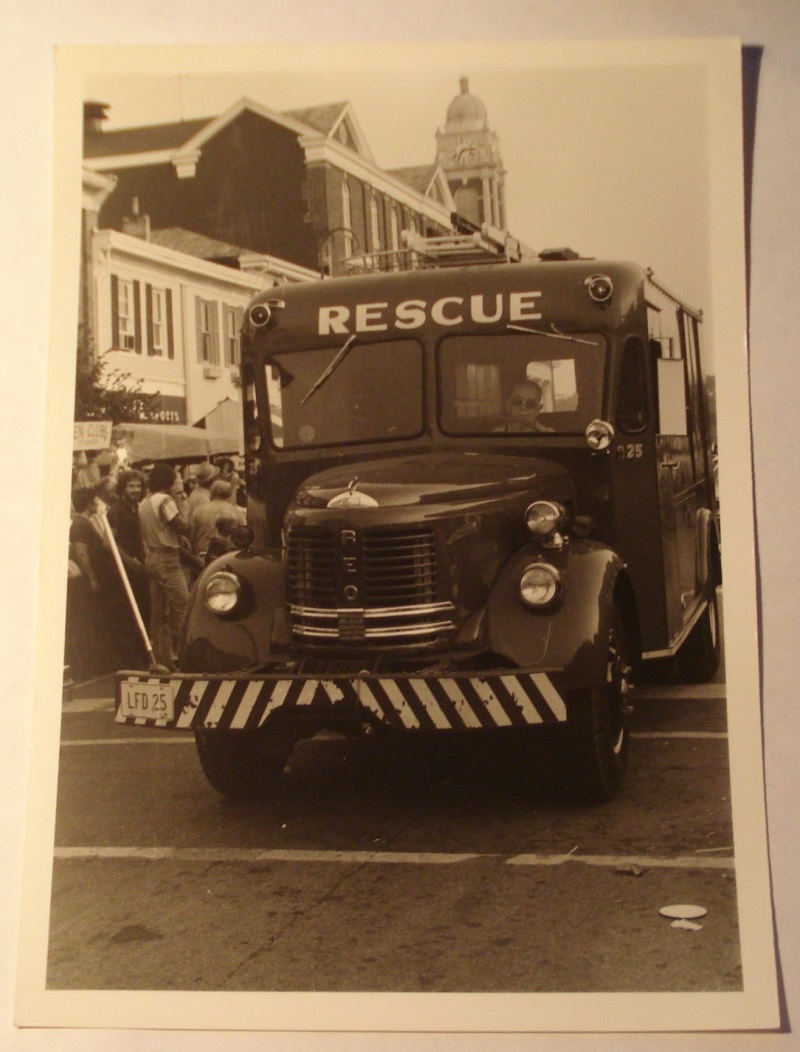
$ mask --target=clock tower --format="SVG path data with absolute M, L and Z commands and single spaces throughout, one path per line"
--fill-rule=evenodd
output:
M 505 173 L 500 155 L 498 135 L 488 127 L 486 107 L 482 101 L 470 93 L 467 77 L 461 77 L 460 92 L 449 105 L 443 130 L 436 129 L 437 161 L 445 174 L 456 204 L 458 214 L 476 225 L 486 223 L 502 229 L 506 228 L 506 215 L 504 181 Z

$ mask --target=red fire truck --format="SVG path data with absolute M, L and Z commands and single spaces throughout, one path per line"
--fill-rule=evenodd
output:
M 490 730 L 529 735 L 548 728 L 566 763 L 592 799 L 610 799 L 625 777 L 634 670 L 647 661 L 670 658 L 687 680 L 711 679 L 720 663 L 717 598 L 721 570 L 699 336 L 701 317 L 637 264 L 580 258 L 567 249 L 513 262 L 475 233 L 410 244 L 414 265 L 403 270 L 395 256 L 379 272 L 271 289 L 250 303 L 243 326 L 241 367 L 248 499 L 248 544 L 208 566 L 192 592 L 178 674 L 120 673 L 116 717 L 120 723 L 194 731 L 201 766 L 217 791 L 236 797 L 264 797 L 274 786 L 296 741 L 327 727 L 350 734 L 473 735 Z

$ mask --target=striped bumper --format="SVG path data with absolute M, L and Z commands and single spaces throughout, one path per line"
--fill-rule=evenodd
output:
M 556 685 L 558 672 L 519 671 L 508 674 L 442 677 L 364 675 L 360 677 L 215 676 L 202 677 L 186 674 L 154 677 L 146 674 L 121 673 L 117 681 L 116 722 L 132 725 L 180 729 L 218 728 L 251 730 L 262 726 L 274 713 L 319 715 L 321 722 L 331 711 L 401 730 L 417 731 L 482 729 L 566 722 L 567 712 L 563 698 Z M 171 715 L 131 714 L 136 708 L 129 699 L 147 694 L 146 684 L 166 688 Z

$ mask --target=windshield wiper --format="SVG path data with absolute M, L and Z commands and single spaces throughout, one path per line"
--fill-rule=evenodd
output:
M 562 333 L 555 329 L 555 325 L 550 327 L 555 331 L 550 332 L 543 330 L 529 328 L 508 323 L 507 328 L 517 331 L 544 336 L 549 338 L 562 340 L 592 346 L 598 346 L 596 341 L 584 339 Z
M 314 392 L 321 387 L 337 368 L 346 355 L 357 338 L 357 334 L 353 334 L 348 339 L 328 366 L 317 379 L 301 401 L 301 405 L 304 405 Z

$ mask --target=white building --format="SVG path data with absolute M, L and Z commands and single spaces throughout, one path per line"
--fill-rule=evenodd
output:
M 197 424 L 219 407 L 238 403 L 239 335 L 244 307 L 255 293 L 278 282 L 309 280 L 318 276 L 311 270 L 267 256 L 252 253 L 181 230 L 149 232 L 143 219 L 144 237 L 108 230 L 96 230 L 92 235 L 91 256 L 96 354 L 105 356 L 109 370 L 129 375 L 129 383 L 140 381 L 144 393 L 158 393 L 148 418 L 153 422 Z M 203 257 L 227 260 L 223 264 Z

